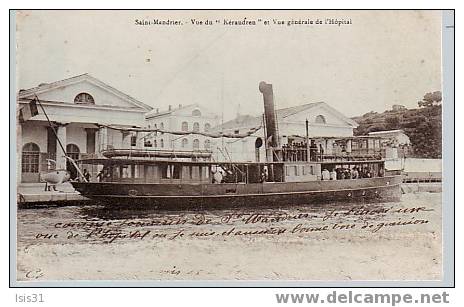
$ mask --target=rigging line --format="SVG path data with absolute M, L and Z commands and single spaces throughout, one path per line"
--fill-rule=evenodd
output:
M 63 152 L 65 158 L 68 159 L 75 168 L 77 172 L 81 175 L 84 182 L 88 182 L 87 180 L 73 159 L 67 156 L 67 153 L 59 137 L 58 136 L 57 132 L 51 122 L 40 100 L 37 95 L 38 94 L 34 94 L 35 97 L 44 114 L 51 129 L 55 136 L 55 137 L 59 144 Z
M 215 42 L 224 36 L 227 32 L 226 30 L 219 35 L 213 39 L 206 45 L 201 49 L 191 58 L 179 69 L 173 74 L 171 78 L 170 78 L 162 85 L 160 90 L 156 96 L 153 98 L 155 99 L 159 98 L 163 93 L 170 83 L 175 80 L 178 75 L 183 71 L 192 63 L 198 58 L 202 55 L 202 53 L 212 46 Z

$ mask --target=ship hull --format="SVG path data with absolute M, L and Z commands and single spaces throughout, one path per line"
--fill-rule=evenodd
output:
M 239 207 L 263 207 L 297 205 L 313 205 L 337 202 L 350 203 L 399 201 L 401 196 L 400 184 L 401 176 L 384 177 L 349 180 L 272 183 L 244 184 L 225 183 L 221 184 L 186 184 L 164 183 L 160 184 L 140 183 L 92 183 L 72 182 L 74 188 L 86 197 L 108 205 L 131 207 L 146 206 L 172 209 L 191 208 L 216 208 Z

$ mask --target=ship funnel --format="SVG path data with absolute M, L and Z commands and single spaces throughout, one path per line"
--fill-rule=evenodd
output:
M 264 104 L 264 108 L 266 131 L 266 138 L 269 146 L 275 148 L 279 146 L 278 142 L 278 138 L 277 123 L 274 105 L 274 97 L 273 93 L 272 84 L 268 84 L 263 81 L 259 83 L 259 91 L 263 94 Z

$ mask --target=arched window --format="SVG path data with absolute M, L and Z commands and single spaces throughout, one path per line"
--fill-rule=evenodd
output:
M 193 125 L 193 131 L 195 132 L 199 132 L 200 130 L 200 126 L 198 122 L 195 122 Z
M 77 145 L 73 144 L 68 144 L 66 147 L 66 155 L 73 159 L 74 160 L 78 160 L 80 151 Z M 75 167 L 71 162 L 67 160 L 66 165 L 66 169 L 69 171 L 71 180 L 72 179 L 74 179 L 78 177 L 78 175 L 77 171 Z
M 184 131 L 188 131 L 188 122 L 184 121 L 185 122 L 182 122 L 181 130 Z
M 211 142 L 208 138 L 206 141 L 205 139 L 204 146 L 207 151 L 208 150 L 211 148 Z
M 318 115 L 317 117 L 316 115 L 315 122 L 315 123 L 322 124 L 326 124 L 326 120 L 324 116 L 322 115 Z
M 183 138 L 182 141 L 181 145 L 183 147 L 181 148 L 186 148 L 188 144 L 188 139 L 187 138 Z
M 192 116 L 197 116 L 197 117 L 201 116 L 201 111 L 198 109 L 194 109 L 192 112 Z
M 74 99 L 74 103 L 79 104 L 95 104 L 94 98 L 89 94 L 87 93 L 79 93 Z
M 77 160 L 79 159 L 79 155 L 80 151 L 78 146 L 74 144 L 68 144 L 66 147 L 66 155 L 75 160 Z
M 162 121 L 160 124 L 160 129 L 163 130 L 164 130 L 164 124 Z
M 38 173 L 39 171 L 39 167 L 40 149 L 38 145 L 34 143 L 28 143 L 23 146 L 22 153 L 22 172 L 25 173 Z
M 193 148 L 194 150 L 198 150 L 199 148 L 200 143 L 198 139 L 195 139 L 193 142 Z
M 212 126 L 208 123 L 206 123 L 204 127 L 205 132 L 209 132 L 209 131 L 211 127 Z
M 163 148 L 164 148 L 164 141 L 162 138 L 160 141 L 160 147 Z

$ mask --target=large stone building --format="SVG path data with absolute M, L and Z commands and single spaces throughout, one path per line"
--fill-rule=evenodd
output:
M 84 74 L 52 83 L 43 83 L 36 87 L 19 91 L 18 98 L 18 110 L 26 106 L 37 96 L 54 126 L 68 156 L 75 158 L 81 158 L 87 156 L 98 156 L 100 152 L 106 149 L 110 146 L 124 148 L 130 147 L 135 139 L 129 134 L 119 131 L 100 127 L 94 124 L 107 125 L 115 125 L 129 127 L 136 125 L 142 126 L 144 122 L 144 115 L 153 108 L 125 94 L 103 82 L 87 74 Z M 18 182 L 39 182 L 39 174 L 55 167 L 53 160 L 56 161 L 56 169 L 68 168 L 72 172 L 76 171 L 67 164 L 62 150 L 40 106 L 38 108 L 39 114 L 22 123 L 18 121 L 17 128 Z
M 152 129 L 158 129 L 166 131 L 198 132 L 203 133 L 211 132 L 212 127 L 219 125 L 219 117 L 198 104 L 190 104 L 188 105 L 179 105 L 176 107 L 169 106 L 168 110 L 162 111 L 158 109 L 153 110 L 145 115 L 145 127 Z M 181 135 L 181 136 L 168 133 L 151 133 L 144 138 L 148 141 L 144 143 L 154 149 L 165 150 L 211 150 L 211 138 L 198 134 Z
M 349 137 L 353 136 L 353 129 L 357 127 L 357 123 L 324 102 L 317 102 L 276 110 L 277 122 L 278 122 L 279 144 L 281 145 L 304 141 L 306 134 L 306 120 L 309 120 L 309 137 L 314 139 L 320 137 Z M 216 142 L 223 142 L 225 149 L 221 152 L 216 151 L 214 155 L 216 159 L 221 160 L 228 159 L 240 161 L 254 161 L 258 159 L 265 162 L 265 151 L 264 146 L 261 146 L 257 155 L 255 147 L 257 139 L 261 139 L 262 144 L 264 141 L 264 129 L 261 128 L 250 136 L 239 139 L 232 139 L 216 140 Z M 251 129 L 258 127 L 263 126 L 263 116 L 257 116 L 243 115 L 216 127 L 214 130 L 218 132 L 241 134 L 247 133 Z M 326 140 L 322 145 L 328 154 L 333 146 L 333 140 Z

